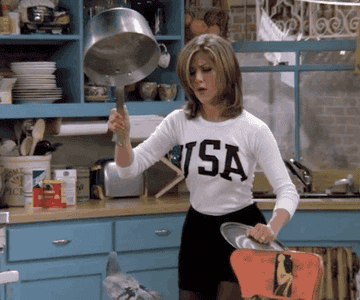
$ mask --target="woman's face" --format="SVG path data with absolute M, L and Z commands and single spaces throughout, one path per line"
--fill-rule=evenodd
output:
M 217 74 L 215 65 L 208 54 L 204 52 L 199 51 L 194 54 L 190 62 L 189 71 L 191 88 L 200 102 L 204 105 L 208 104 L 212 104 L 212 101 L 218 92 L 219 81 L 219 77 L 217 81 Z

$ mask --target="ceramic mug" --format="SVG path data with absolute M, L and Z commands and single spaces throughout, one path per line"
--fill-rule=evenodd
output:
M 161 43 L 163 44 L 159 44 L 160 50 L 161 50 L 161 54 L 159 60 L 159 64 L 158 62 L 159 67 L 163 68 L 164 69 L 168 67 L 170 63 L 170 58 L 171 58 L 169 53 L 168 52 L 166 47 L 165 44 Z

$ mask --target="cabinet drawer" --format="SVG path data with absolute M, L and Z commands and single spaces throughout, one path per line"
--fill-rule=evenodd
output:
M 157 216 L 152 218 L 132 220 L 117 221 L 115 226 L 116 242 L 115 249 L 119 252 L 147 249 L 151 249 L 171 247 L 177 247 L 180 245 L 180 241 L 183 223 L 186 215 L 176 215 L 174 216 Z
M 111 244 L 112 229 L 110 221 L 109 223 L 81 224 L 73 224 L 57 225 L 51 224 L 39 225 L 13 226 L 9 226 L 7 230 L 8 240 L 8 260 L 12 261 L 53 258 L 102 253 L 107 253 L 111 251 Z

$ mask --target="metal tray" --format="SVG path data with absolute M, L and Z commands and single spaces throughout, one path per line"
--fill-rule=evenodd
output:
M 252 238 L 246 235 L 246 231 L 254 227 L 243 224 L 234 222 L 228 222 L 221 224 L 220 229 L 221 233 L 227 242 L 231 244 L 234 248 L 241 249 L 251 249 L 268 250 L 272 250 L 281 251 L 289 249 L 278 240 L 274 240 L 268 243 L 264 244 L 258 242 Z

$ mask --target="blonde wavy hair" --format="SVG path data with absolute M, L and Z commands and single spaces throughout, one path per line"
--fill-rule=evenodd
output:
M 218 35 L 208 34 L 204 34 L 194 38 L 183 47 L 178 56 L 176 68 L 180 83 L 184 90 L 186 95 L 186 102 L 185 107 L 186 115 L 189 120 L 195 118 L 199 115 L 201 108 L 201 104 L 191 87 L 190 74 L 190 62 L 194 54 L 200 51 L 208 54 L 213 61 L 216 67 L 218 77 L 221 83 L 222 88 L 218 92 L 217 99 L 215 104 L 221 104 L 223 108 L 221 116 L 229 119 L 240 115 L 243 109 L 243 97 L 241 88 L 242 82 L 241 70 L 233 48 L 230 43 Z

